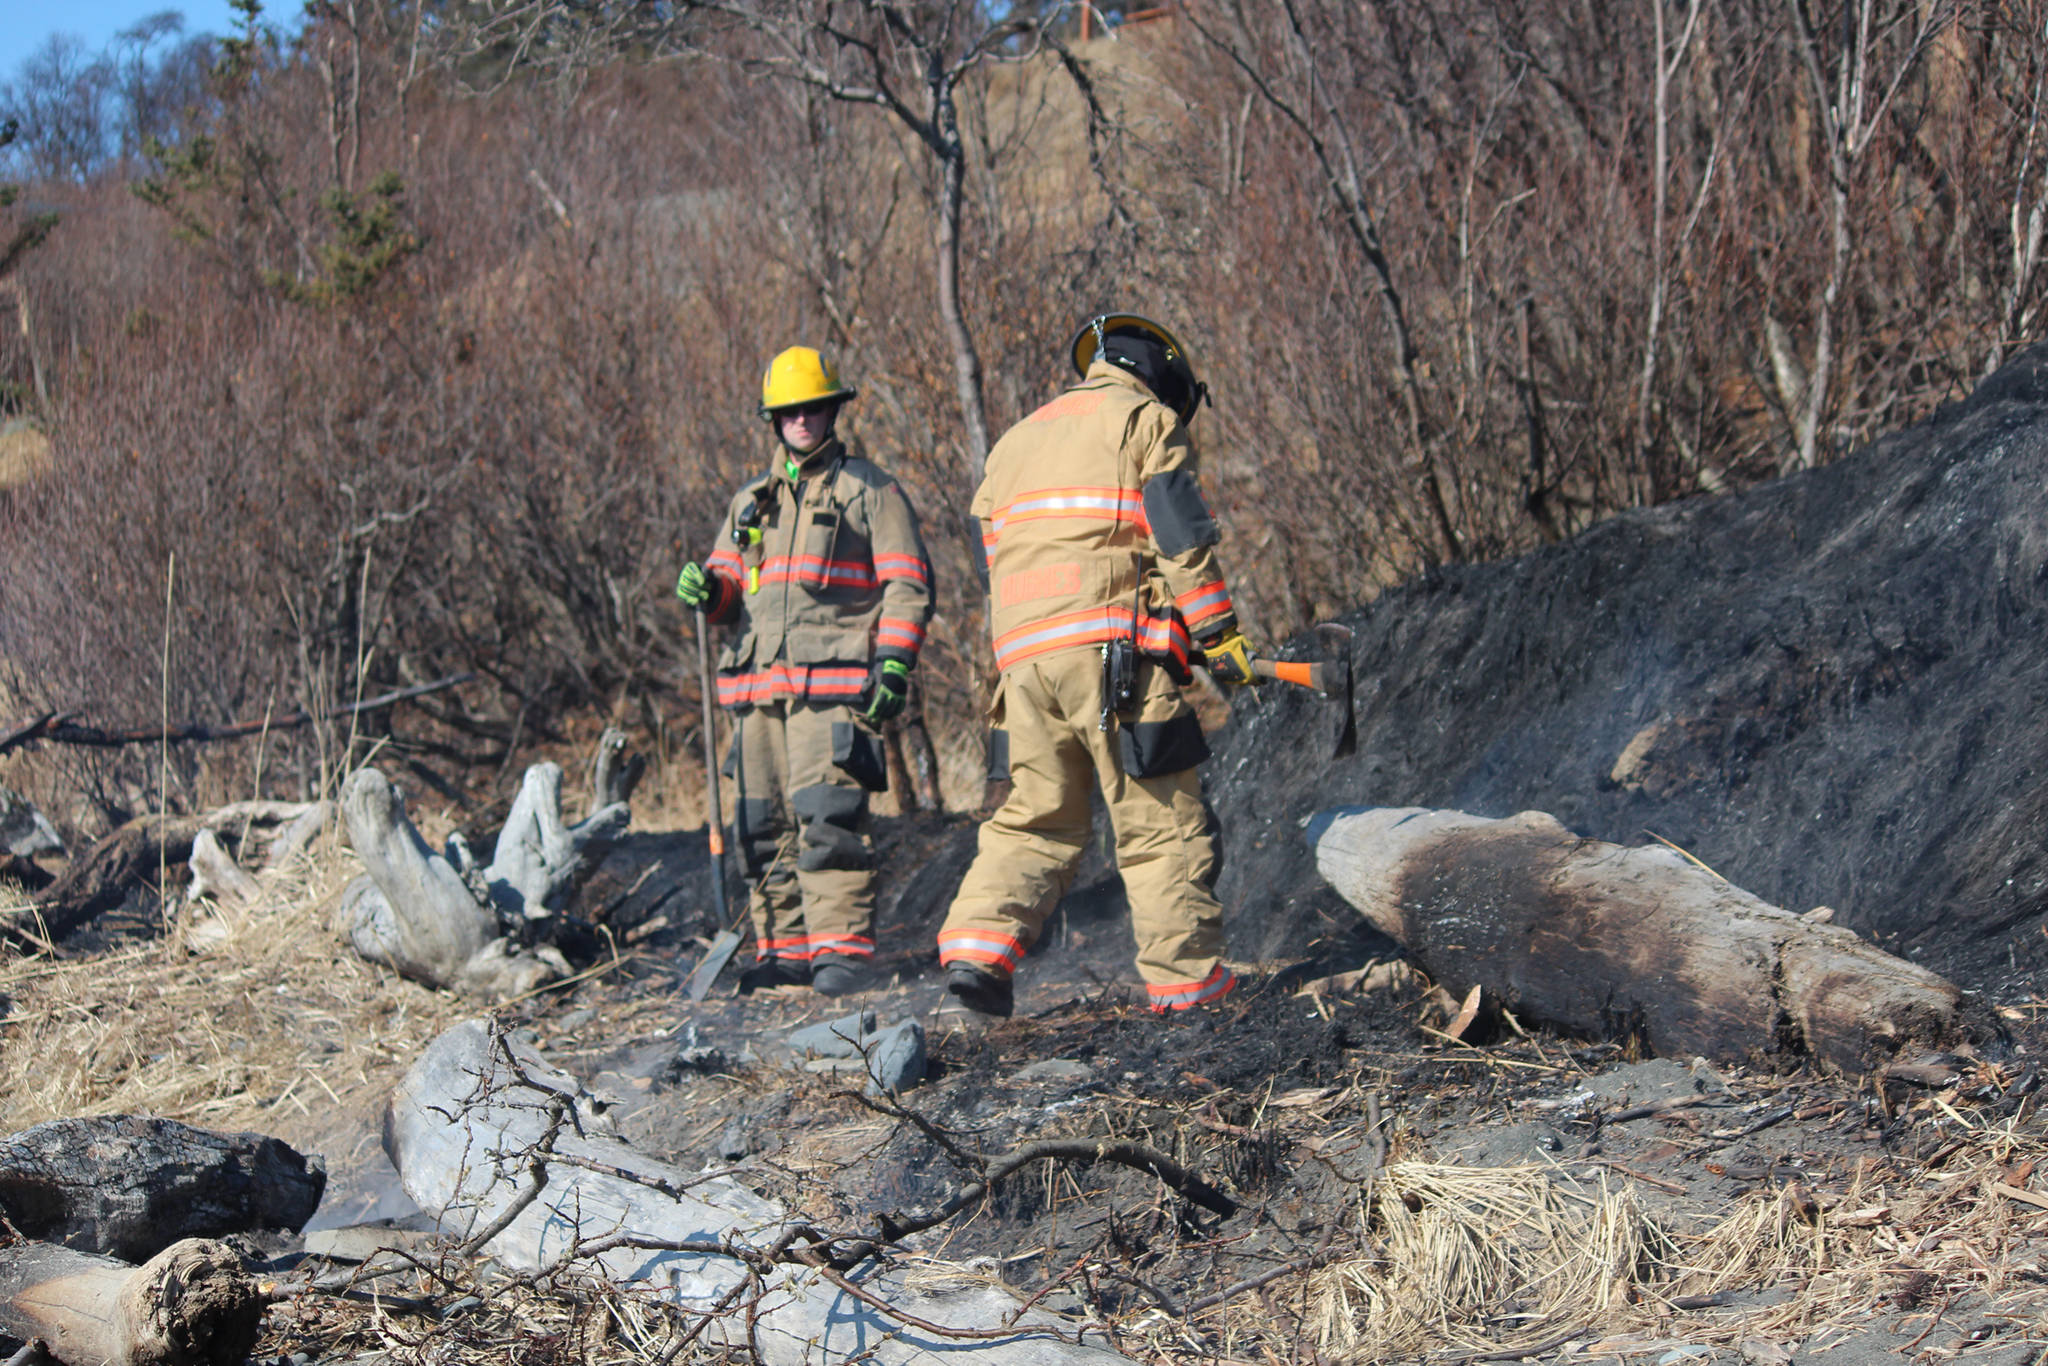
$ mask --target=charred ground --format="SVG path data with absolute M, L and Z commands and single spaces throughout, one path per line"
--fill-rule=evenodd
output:
M 1571 540 L 1504 563 L 1439 567 L 1350 615 L 1360 737 L 1355 757 L 1331 761 L 1326 704 L 1277 688 L 1240 701 L 1207 772 L 1225 829 L 1224 893 L 1234 948 L 1248 957 L 1288 956 L 1345 924 L 1345 914 L 1304 857 L 1297 823 L 1317 809 L 1344 804 L 1450 807 L 1492 817 L 1540 808 L 1583 835 L 1633 845 L 1654 830 L 1754 894 L 1797 911 L 1830 904 L 1843 924 L 1972 988 L 2022 980 L 2048 963 L 2048 725 L 2048 354 L 2038 345 L 1933 417 L 1835 463 L 1742 493 L 1620 515 Z

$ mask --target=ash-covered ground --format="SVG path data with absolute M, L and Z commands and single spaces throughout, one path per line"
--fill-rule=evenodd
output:
M 1276 687 L 1239 701 L 1207 772 L 1224 824 L 1232 944 L 1247 957 L 1285 956 L 1344 922 L 1345 912 L 1302 856 L 1297 823 L 1319 808 L 1343 805 L 1445 807 L 1493 817 L 1540 809 L 1586 837 L 1638 845 L 1653 830 L 1764 900 L 1798 911 L 1832 905 L 1839 923 L 1974 990 L 2038 983 L 2048 954 L 2048 450 L 2048 348 L 2038 345 L 2011 361 L 1967 399 L 1836 463 L 1747 491 L 1616 516 L 1572 540 L 1507 562 L 1437 568 L 1351 614 L 1359 741 L 1355 756 L 1335 761 L 1309 737 L 1331 729 L 1326 703 Z

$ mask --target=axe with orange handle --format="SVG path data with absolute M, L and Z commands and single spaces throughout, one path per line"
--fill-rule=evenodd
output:
M 1282 682 L 1310 689 L 1326 697 L 1341 701 L 1343 708 L 1343 725 L 1331 757 L 1343 757 L 1356 751 L 1356 733 L 1350 649 L 1351 629 L 1338 623 L 1323 623 L 1315 629 L 1335 657 L 1321 661 L 1277 661 L 1253 657 L 1252 670 L 1259 679 Z

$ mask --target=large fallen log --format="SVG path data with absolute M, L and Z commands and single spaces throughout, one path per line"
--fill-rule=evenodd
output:
M 315 1212 L 326 1184 L 326 1172 L 320 1157 L 303 1155 L 277 1139 L 254 1133 L 217 1133 L 158 1118 L 113 1116 L 54 1120 L 0 1139 L 0 1208 L 18 1232 L 35 1239 L 140 1263 L 181 1239 L 269 1229 L 299 1230 Z
M 1460 996 L 1476 985 L 1520 1017 L 1596 1038 L 1634 1035 L 1657 1055 L 1733 1059 L 1772 1053 L 1803 1054 L 1852 1073 L 1880 1063 L 1910 1039 L 1937 1043 L 1957 1032 L 1958 990 L 1939 976 L 1877 949 L 1849 930 L 1773 907 L 1666 847 L 1630 848 L 1578 838 L 1545 813 L 1527 812 L 1501 820 L 1420 808 L 1347 808 L 1321 812 L 1308 827 L 1321 875 L 1377 928 L 1399 941 L 1438 982 Z
M 175 1243 L 138 1268 L 110 1258 L 43 1243 L 19 1242 L 0 1248 L 0 1331 L 21 1339 L 41 1338 L 64 1366 L 242 1366 L 257 1337 L 268 1302 L 232 1250 L 217 1242 L 196 1239 Z
M 704 1340 L 749 1349 L 767 1366 L 857 1359 L 892 1366 L 931 1366 L 963 1360 L 1000 1366 L 1101 1366 L 1130 1360 L 1110 1350 L 1079 1344 L 1076 1324 L 1022 1306 L 1007 1290 L 976 1281 L 939 1290 L 927 1268 L 914 1284 L 876 1265 L 843 1273 L 782 1258 L 805 1234 L 781 1209 L 725 1176 L 691 1173 L 650 1159 L 605 1134 L 574 1080 L 474 1020 L 439 1035 L 397 1087 L 385 1115 L 384 1144 L 408 1194 L 457 1238 L 519 1271 L 582 1267 L 611 1281 L 656 1286 L 666 1298 L 705 1316 Z
M 624 734 L 608 729 L 600 741 L 593 778 L 592 812 L 573 826 L 561 818 L 561 768 L 550 762 L 528 768 L 488 865 L 481 868 L 460 836 L 452 837 L 438 854 L 428 846 L 407 815 L 401 793 L 381 772 L 367 768 L 350 775 L 343 788 L 342 807 L 350 836 L 366 870 L 343 894 L 344 929 L 357 953 L 419 982 L 501 1000 L 520 996 L 568 972 L 568 964 L 548 940 L 556 914 L 609 851 L 630 821 L 629 797 L 641 771 L 637 760 L 623 760 Z

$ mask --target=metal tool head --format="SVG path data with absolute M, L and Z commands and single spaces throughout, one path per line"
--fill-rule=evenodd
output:
M 709 992 L 720 973 L 741 945 L 741 935 L 735 930 L 727 929 L 716 936 L 686 981 L 686 994 L 692 1002 L 702 1001 Z
M 1356 751 L 1356 727 L 1354 711 L 1350 643 L 1352 636 L 1350 629 L 1338 623 L 1327 623 L 1316 627 L 1317 634 L 1333 657 L 1317 662 L 1276 661 L 1254 657 L 1253 672 L 1260 679 L 1283 682 L 1310 689 L 1325 697 L 1341 702 L 1343 710 L 1342 724 L 1332 755 L 1333 759 L 1344 757 Z
M 1343 709 L 1342 725 L 1333 752 L 1333 758 L 1343 758 L 1356 752 L 1357 734 L 1354 704 L 1352 655 L 1351 647 L 1355 635 L 1350 627 L 1338 622 L 1319 623 L 1314 630 L 1330 656 L 1327 695 L 1340 698 Z

